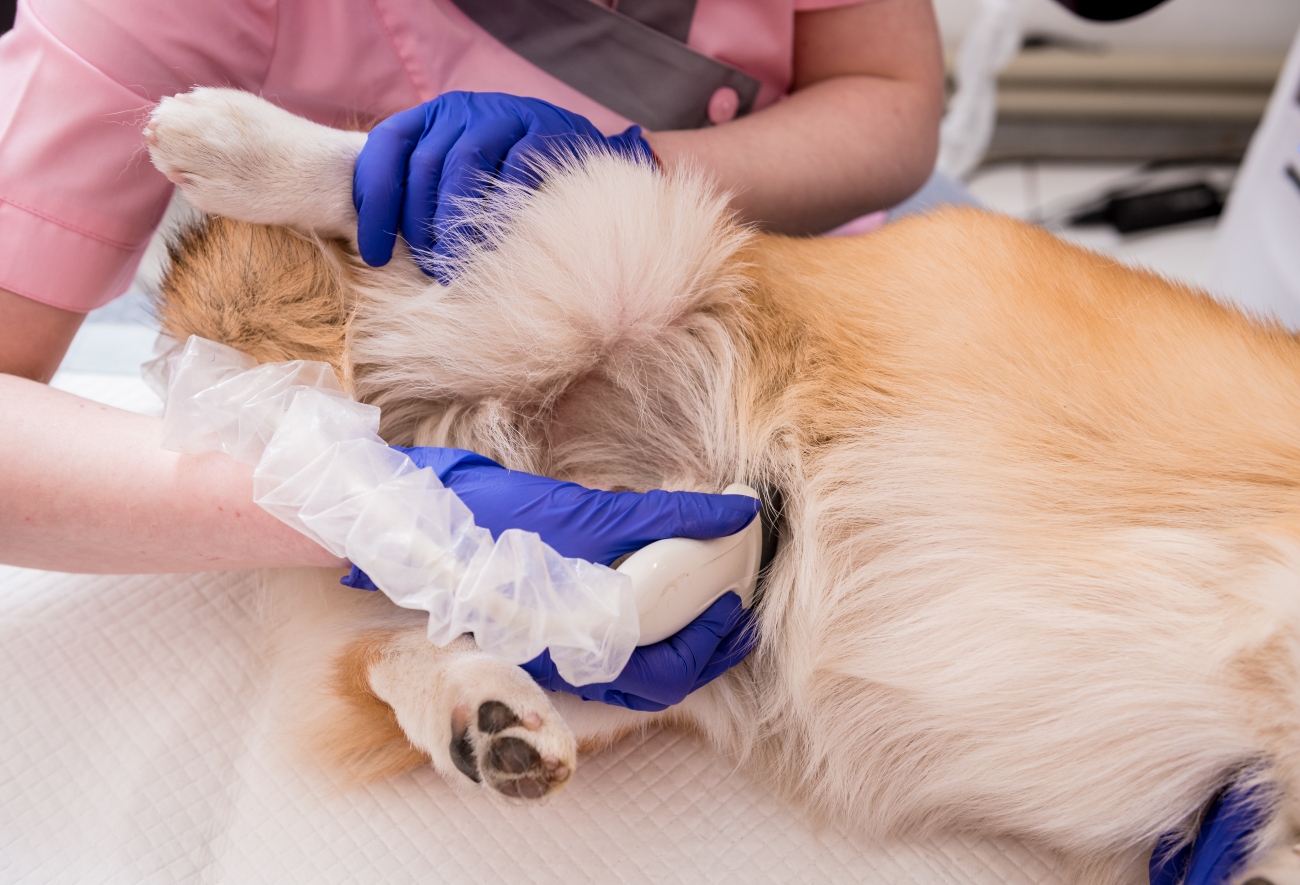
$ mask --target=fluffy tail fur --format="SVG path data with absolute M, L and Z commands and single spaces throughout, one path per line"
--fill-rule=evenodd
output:
M 657 388 L 695 386 L 717 374 L 697 371 L 700 358 L 726 362 L 731 340 L 722 328 L 709 332 L 709 315 L 734 305 L 744 286 L 737 255 L 750 237 L 734 220 L 725 197 L 696 172 L 666 173 L 607 154 L 589 154 L 546 169 L 542 188 L 501 187 L 473 213 L 469 223 L 483 232 L 479 242 L 470 243 L 454 283 L 444 289 L 406 262 L 400 277 L 388 270 L 358 269 L 359 306 L 350 337 L 349 355 L 359 396 L 381 406 L 390 438 L 414 438 L 422 424 L 421 442 L 449 442 L 472 411 L 475 439 L 499 437 L 498 453 L 508 458 L 508 436 L 523 433 L 520 422 L 543 426 L 575 386 L 596 384 L 636 399 L 641 430 L 653 437 L 655 404 L 646 402 L 648 373 L 660 375 Z M 683 427 L 673 419 L 675 434 L 664 442 L 679 460 Z M 625 407 L 606 394 L 595 408 L 617 411 Z

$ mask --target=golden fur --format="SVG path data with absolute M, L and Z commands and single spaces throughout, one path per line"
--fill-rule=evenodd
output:
M 1281 843 L 1300 818 L 1300 388 L 1300 342 L 1282 330 L 1219 305 L 1204 294 L 1067 244 L 1041 230 L 981 211 L 944 210 L 853 239 L 790 239 L 743 230 L 699 177 L 666 176 L 600 157 L 558 171 L 540 192 L 502 195 L 489 236 L 452 289 L 434 288 L 402 252 L 388 269 L 365 268 L 346 239 L 346 205 L 336 200 L 319 227 L 284 217 L 304 233 L 341 238 L 328 242 L 232 221 L 211 222 L 181 242 L 163 292 L 165 330 L 177 338 L 199 333 L 266 358 L 329 358 L 363 399 L 381 404 L 389 443 L 471 446 L 508 464 L 605 487 L 718 489 L 737 479 L 782 490 L 783 540 L 759 610 L 763 642 L 747 662 L 663 716 L 641 716 L 558 699 L 553 704 L 586 749 L 655 723 L 693 729 L 819 813 L 848 817 L 873 832 L 945 827 L 1011 834 L 1045 843 L 1068 858 L 1079 881 L 1128 881 L 1163 831 L 1191 827 L 1206 800 L 1231 777 L 1259 765 L 1279 811 L 1261 844 Z M 351 709 L 334 761 L 385 759 L 372 773 L 429 756 L 447 772 L 444 731 L 425 740 L 372 670 L 393 636 L 419 635 L 404 612 L 336 622 L 334 696 Z M 151 134 L 156 163 L 180 181 L 190 107 L 163 103 Z M 418 750 L 389 753 L 395 739 L 383 697 Z M 212 101 L 220 113 L 265 113 L 236 95 Z M 568 778 L 563 740 L 542 755 Z
M 342 377 L 347 377 L 343 355 L 347 321 L 351 308 L 343 285 L 335 248 L 281 227 L 243 223 L 212 216 L 183 231 L 169 247 L 169 269 L 165 290 L 168 296 L 157 302 L 158 319 L 164 331 L 194 335 L 225 343 L 264 362 L 300 359 L 329 362 Z

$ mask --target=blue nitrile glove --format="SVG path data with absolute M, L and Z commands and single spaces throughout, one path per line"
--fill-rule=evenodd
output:
M 455 91 L 389 117 L 371 131 L 355 165 L 353 197 L 358 213 L 358 244 L 361 258 L 372 267 L 388 263 L 399 229 L 424 269 L 447 284 L 461 245 L 475 237 L 475 231 L 463 229 L 464 202 L 481 199 L 496 179 L 535 187 L 540 183 L 526 159 L 531 156 L 561 158 L 581 148 L 597 147 L 651 163 L 654 157 L 636 125 L 618 135 L 606 137 L 588 119 L 540 100 L 504 94 Z
M 509 470 L 489 458 L 466 450 L 451 448 L 394 446 L 421 468 L 432 468 L 444 485 L 452 490 L 474 515 L 476 525 L 489 529 L 494 538 L 507 528 L 517 528 L 538 533 L 542 540 L 562 555 L 606 565 L 657 540 L 673 537 L 706 539 L 734 534 L 749 524 L 761 508 L 760 501 L 745 495 L 722 495 L 654 490 L 645 493 L 603 491 L 524 472 Z M 355 568 L 344 583 L 364 589 L 375 589 L 366 577 L 363 585 Z
M 687 492 L 609 492 L 504 468 L 496 462 L 472 452 L 453 448 L 393 447 L 411 457 L 417 466 L 431 468 L 474 514 L 476 524 L 489 529 L 495 537 L 509 527 L 533 531 L 560 554 L 606 565 L 655 541 L 671 537 L 710 538 L 734 534 L 749 524 L 761 508 L 757 499 L 742 495 L 715 495 Z M 661 642 L 637 648 L 618 678 L 611 683 L 574 688 L 557 676 L 546 652 L 523 667 L 544 687 L 639 710 L 658 710 L 676 702 L 736 664 L 749 653 L 757 636 L 736 594 L 726 594 L 683 630 Z M 364 572 L 355 567 L 340 583 L 360 589 L 378 589 Z
M 1175 834 L 1163 836 L 1153 853 L 1149 868 L 1150 885 L 1227 885 L 1240 870 L 1248 856 L 1252 838 L 1268 821 L 1271 803 L 1265 788 L 1240 781 L 1218 794 L 1210 804 L 1195 839 L 1176 853 L 1170 854 L 1168 848 Z
M 660 642 L 637 648 L 614 682 L 573 687 L 558 674 L 547 652 L 522 666 L 543 688 L 575 694 L 584 699 L 647 712 L 658 711 L 682 701 L 687 695 L 711 681 L 744 659 L 756 644 L 758 636 L 751 612 L 743 608 L 739 595 L 729 591 L 715 601 L 702 615 L 672 636 Z

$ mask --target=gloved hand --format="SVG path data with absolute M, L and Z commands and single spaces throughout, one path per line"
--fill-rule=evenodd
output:
M 588 119 L 540 100 L 498 93 L 446 92 L 433 100 L 389 117 L 371 131 L 355 165 L 353 197 L 358 213 L 358 245 L 362 259 L 373 267 L 388 263 L 399 229 L 424 269 L 447 285 L 459 248 L 477 234 L 463 225 L 464 203 L 482 198 L 495 179 L 535 187 L 540 183 L 527 160 L 529 155 L 556 158 L 585 147 L 601 147 L 632 158 L 653 162 L 653 155 L 636 125 L 618 135 L 606 137 Z
M 734 534 L 750 523 L 761 507 L 756 499 L 743 495 L 722 495 L 654 490 L 644 493 L 603 491 L 528 473 L 508 470 L 493 460 L 461 448 L 399 447 L 420 468 L 432 468 L 444 485 L 453 491 L 474 515 L 476 525 L 489 529 L 495 538 L 508 527 L 537 532 L 545 542 L 562 555 L 606 565 L 657 540 L 671 537 L 710 538 Z M 355 567 L 344 583 L 364 589 L 377 589 Z
M 585 559 L 605 565 L 652 542 L 670 537 L 711 538 L 734 534 L 749 524 L 761 508 L 758 500 L 742 495 L 714 495 L 686 492 L 608 492 L 505 468 L 496 462 L 475 453 L 453 448 L 393 447 L 406 453 L 420 467 L 430 467 L 474 514 L 476 524 L 489 529 L 495 538 L 508 527 L 534 531 L 562 556 Z M 738 595 L 727 593 L 693 622 L 665 641 L 637 648 L 618 678 L 610 683 L 574 688 L 557 675 L 547 653 L 522 666 L 544 687 L 638 710 L 659 710 L 680 700 L 745 658 L 756 640 L 750 612 L 741 607 Z M 378 590 L 366 574 L 355 567 L 340 583 L 360 589 Z
M 1180 841 L 1182 834 L 1178 830 L 1167 834 L 1160 839 L 1149 861 L 1149 885 L 1225 885 L 1234 880 L 1250 856 L 1256 838 L 1272 816 L 1274 799 L 1267 786 L 1258 782 L 1259 769 L 1248 769 L 1240 774 L 1237 781 L 1220 791 L 1209 804 L 1194 840 L 1172 853 L 1170 849 Z
M 613 682 L 574 687 L 560 677 L 546 652 L 522 666 L 543 688 L 575 694 L 584 699 L 647 712 L 657 711 L 680 702 L 690 693 L 710 682 L 745 658 L 757 642 L 758 634 L 754 626 L 752 612 L 743 608 L 739 596 L 729 591 L 715 601 L 701 616 L 666 640 L 636 648 L 627 665 Z

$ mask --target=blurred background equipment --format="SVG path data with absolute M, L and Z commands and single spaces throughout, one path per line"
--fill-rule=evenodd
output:
M 1096 47 L 1073 39 L 1040 33 L 1023 34 L 1023 0 L 978 0 L 976 16 L 965 27 L 958 52 L 949 54 L 949 79 L 954 88 L 943 123 L 938 169 L 950 177 L 964 177 L 976 167 L 987 152 L 997 118 L 1006 112 L 1008 100 L 1006 81 L 1016 75 L 1006 69 L 1019 52 L 1055 45 L 1087 49 Z M 1143 14 L 1167 0 L 1056 0 L 1063 7 L 1085 19 L 1111 22 L 1123 20 Z M 1050 81 L 1054 72 L 1050 69 L 1038 70 L 1038 78 L 1046 73 Z M 1057 108 L 1059 96 L 1048 96 L 1051 108 Z
M 984 162 L 1022 160 L 1110 161 L 1184 159 L 1239 161 L 1267 103 L 1269 93 L 1282 66 L 1289 40 L 1300 24 L 1300 5 L 1290 0 L 1242 0 L 1228 5 L 1214 0 L 1169 0 L 1153 8 L 1150 0 L 1127 3 L 1098 0 L 998 0 L 1015 11 L 1003 14 L 1003 29 L 1012 18 L 1019 31 L 1018 49 L 999 69 L 996 92 L 997 120 Z M 947 51 L 949 72 L 956 85 L 964 82 L 968 36 L 979 45 L 981 31 L 989 29 L 991 0 L 935 0 Z M 1146 6 L 1148 10 L 1124 21 L 1104 21 Z M 1079 6 L 1077 16 L 1065 7 Z M 952 104 L 960 100 L 960 84 Z
M 1300 329 L 1300 36 L 1298 32 L 1265 116 L 1248 150 L 1217 235 L 1206 278 L 1209 287 L 1254 312 L 1274 315 L 1292 329 Z
M 942 168 L 957 171 L 976 198 L 992 209 L 1049 227 L 1060 236 L 1112 256 L 1199 285 L 1222 284 L 1209 275 L 1211 256 L 1237 250 L 1231 243 L 1215 249 L 1216 225 L 1226 200 L 1231 220 L 1240 198 L 1228 199 L 1238 168 L 1265 111 L 1292 39 L 1300 28 L 1300 4 L 1290 0 L 1168 0 L 1126 20 L 1112 20 L 1150 2 L 1086 0 L 935 0 L 949 68 L 950 96 L 941 152 Z M 982 56 L 984 128 L 962 120 L 974 116 L 962 102 L 972 56 Z M 993 6 L 1000 6 L 1002 42 L 988 39 Z M 1015 33 L 1010 58 L 986 47 L 1005 49 L 1007 33 Z

